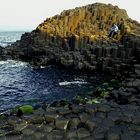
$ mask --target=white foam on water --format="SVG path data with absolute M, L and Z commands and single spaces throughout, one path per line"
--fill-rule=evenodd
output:
M 5 42 L 0 42 L 0 45 L 1 47 L 5 47 L 12 44 L 14 42 L 10 43 L 7 42 L 3 43 Z
M 59 85 L 61 86 L 74 85 L 79 84 L 77 85 L 86 84 L 88 83 L 84 81 L 73 81 L 69 82 L 67 81 L 63 81 L 65 82 L 60 82 Z
M 47 68 L 44 66 L 40 66 L 41 69 Z
M 19 61 L 9 60 L 5 61 L 0 61 L 0 65 L 6 65 L 8 67 L 13 67 L 11 68 L 18 67 L 26 67 L 27 65 L 27 63 Z
M 6 61 L 0 61 L 0 65 L 3 65 L 9 63 Z
M 21 38 L 21 35 L 25 32 L 0 32 L 0 46 L 5 47 L 9 45 L 10 45 L 15 42 Z

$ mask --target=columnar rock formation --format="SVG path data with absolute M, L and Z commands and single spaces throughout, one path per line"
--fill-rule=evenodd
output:
M 97 3 L 85 6 L 82 7 L 64 11 L 59 15 L 57 15 L 51 18 L 48 18 L 33 31 L 30 33 L 26 33 L 22 36 L 20 41 L 14 44 L 5 50 L 5 53 L 12 56 L 15 59 L 21 59 L 29 62 L 35 65 L 60 64 L 67 67 L 72 67 L 76 69 L 80 69 L 97 70 L 95 69 L 111 71 L 113 72 L 125 70 L 132 66 L 133 62 L 137 63 L 140 62 L 140 25 L 139 23 L 129 18 L 125 10 L 120 9 L 116 6 L 109 5 Z M 114 39 L 108 38 L 108 34 L 113 23 L 118 24 L 120 31 Z

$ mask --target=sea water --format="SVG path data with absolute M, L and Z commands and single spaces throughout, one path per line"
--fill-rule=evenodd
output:
M 18 61 L 10 60 L 6 60 L 8 61 L 0 61 L 0 112 L 1 112 L 8 109 L 14 108 L 14 107 L 26 104 L 30 104 L 32 105 L 46 103 L 51 103 L 54 101 L 64 99 L 64 98 L 71 99 L 75 96 L 81 94 L 83 94 L 94 89 L 97 84 L 95 80 L 94 76 L 91 76 L 70 70 L 61 69 L 53 66 L 41 67 L 37 69 L 36 69 L 32 67 L 27 63 Z M 16 32 L 10 33 L 12 32 L 8 32 L 4 33 L 0 33 L 0 39 L 1 45 L 5 47 L 8 44 L 10 44 L 15 41 L 19 39 L 20 39 L 22 32 Z
M 24 32 L 25 31 L 14 31 L 16 32 L 12 31 L 8 32 L 9 31 L 5 32 L 0 32 L 0 46 L 5 47 L 13 43 L 17 40 L 20 40 L 21 36 Z

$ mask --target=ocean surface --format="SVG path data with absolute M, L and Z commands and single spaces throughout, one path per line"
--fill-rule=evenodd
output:
M 47 103 L 51 103 L 54 101 L 64 99 L 64 98 L 71 99 L 76 95 L 83 94 L 91 91 L 96 87 L 97 83 L 96 79 L 94 76 L 90 76 L 85 74 L 83 74 L 69 70 L 59 69 L 53 66 L 43 67 L 36 69 L 30 66 L 29 64 L 22 62 L 12 60 L 8 60 L 6 61 L 0 61 L 0 112 L 2 112 L 8 109 L 11 109 L 17 106 L 28 104 L 34 105 L 37 104 L 41 104 L 45 102 Z M 10 42 L 13 42 L 17 40 L 15 39 L 20 39 L 21 35 L 21 31 L 20 33 L 15 32 L 11 33 L 5 32 L 7 33 L 0 33 L 1 42 L 4 46 Z
M 0 32 L 0 46 L 5 47 L 8 45 L 12 44 L 13 43 L 17 40 L 20 40 L 21 36 L 24 32 L 25 31 L 19 31 L 11 32 L 13 31 L 7 32 L 9 31 L 5 32 Z

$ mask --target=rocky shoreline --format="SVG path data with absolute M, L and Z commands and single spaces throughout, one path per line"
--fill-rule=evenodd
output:
M 37 66 L 58 65 L 67 68 L 72 68 L 80 71 L 105 73 L 107 75 L 112 75 L 113 79 L 108 83 L 103 83 L 103 87 L 99 87 L 91 93 L 81 96 L 76 97 L 74 101 L 68 101 L 64 100 L 60 102 L 55 102 L 50 105 L 45 105 L 37 109 L 35 108 L 24 112 L 20 108 L 15 111 L 0 115 L 0 140 L 47 140 L 78 140 L 76 139 L 85 140 L 140 140 L 140 35 L 140 24 L 137 22 L 129 18 L 125 10 L 120 9 L 115 6 L 95 3 L 97 4 L 90 5 L 72 10 L 68 10 L 61 13 L 61 14 L 45 20 L 44 23 L 40 24 L 37 29 L 29 33 L 22 35 L 21 40 L 4 49 L 0 48 L 1 59 L 6 59 L 11 58 L 28 62 L 32 65 Z M 125 24 L 118 34 L 114 39 L 108 37 L 107 35 L 110 27 L 113 22 L 119 23 L 123 16 Z M 119 77 L 120 81 L 116 82 Z
M 116 6 L 109 5 L 97 3 L 89 5 L 70 10 L 66 10 L 59 15 L 47 19 L 42 23 L 32 32 L 23 34 L 20 40 L 10 46 L 6 47 L 5 49 L 1 50 L 1 58 L 8 58 L 25 61 L 30 63 L 31 65 L 36 66 L 59 65 L 68 68 L 73 68 L 80 71 L 107 71 L 110 73 L 125 73 L 128 71 L 132 71 L 134 64 L 140 64 L 140 30 L 139 32 L 140 25 L 139 23 L 129 18 L 125 10 L 120 9 Z M 109 38 L 108 34 L 113 23 L 117 23 L 120 27 L 117 36 L 114 38 Z M 125 19 L 122 23 L 122 16 Z
M 63 100 L 59 102 L 55 102 L 50 105 L 46 104 L 38 108 L 31 109 L 27 109 L 25 112 L 19 113 L 19 109 L 15 111 L 15 109 L 9 113 L 4 114 L 0 116 L 0 124 L 1 122 L 0 131 L 0 140 L 33 140 L 31 139 L 40 140 L 94 140 L 139 140 L 140 136 L 140 89 L 140 79 L 136 79 L 140 77 L 140 72 L 138 72 L 125 79 L 125 81 L 119 82 L 113 78 L 109 83 L 103 83 L 103 87 L 97 87 L 94 91 L 90 93 L 85 96 L 80 96 L 76 97 L 73 101 L 69 101 Z

